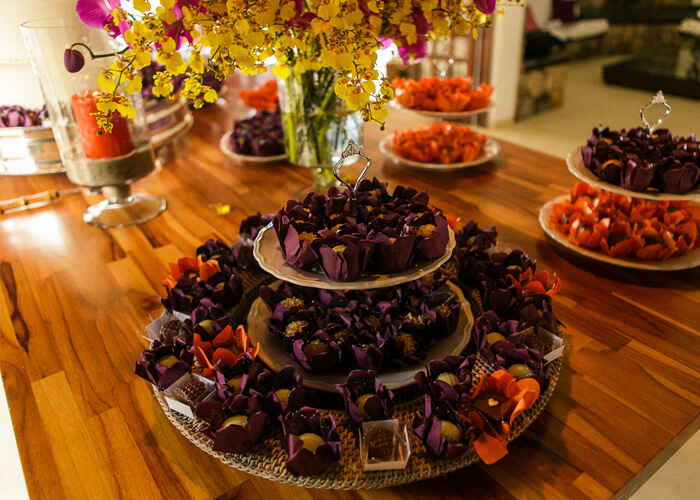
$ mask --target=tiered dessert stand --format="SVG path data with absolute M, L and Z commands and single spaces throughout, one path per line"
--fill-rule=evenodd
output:
M 617 266 L 635 269 L 655 271 L 669 271 L 693 268 L 700 265 L 700 248 L 695 248 L 680 256 L 661 261 L 645 261 L 629 258 L 617 258 L 573 244 L 555 226 L 550 219 L 554 205 L 568 199 L 568 195 L 563 195 L 550 200 L 541 207 L 539 214 L 539 222 L 546 234 L 554 241 L 560 245 L 578 254 L 591 259 Z M 602 190 L 618 194 L 655 201 L 696 201 L 700 200 L 700 187 L 696 187 L 684 194 L 667 193 L 656 191 L 647 191 L 639 192 L 629 190 L 601 179 L 585 166 L 582 156 L 582 146 L 569 153 L 566 160 L 568 169 L 576 178 Z M 660 91 L 640 111 L 642 121 L 651 135 L 670 113 L 671 109 Z M 664 116 L 659 119 L 651 126 L 643 113 L 654 104 L 661 104 L 666 108 Z
M 344 410 L 318 408 L 323 415 L 334 415 L 342 446 L 342 459 L 337 464 L 314 476 L 295 476 L 286 469 L 287 456 L 284 450 L 281 430 L 270 431 L 250 453 L 242 455 L 220 453 L 212 449 L 212 440 L 198 431 L 205 423 L 185 416 L 170 409 L 157 390 L 156 395 L 170 421 L 191 441 L 204 451 L 237 469 L 276 481 L 308 487 L 344 489 L 378 488 L 401 484 L 438 476 L 458 470 L 480 460 L 474 451 L 465 459 L 443 460 L 430 455 L 423 443 L 411 430 L 412 417 L 423 414 L 424 397 L 413 385 L 413 374 L 425 368 L 419 364 L 406 368 L 379 373 L 379 380 L 396 394 L 393 417 L 398 419 L 400 428 L 406 426 L 411 454 L 406 467 L 399 470 L 365 471 L 360 453 L 358 428 Z M 303 286 L 339 290 L 376 288 L 392 286 L 418 279 L 436 270 L 450 259 L 455 243 L 454 233 L 450 230 L 450 239 L 444 255 L 436 260 L 417 265 L 402 273 L 391 275 L 367 275 L 355 282 L 332 282 L 320 273 L 302 271 L 285 264 L 271 225 L 257 235 L 254 248 L 254 256 L 263 269 L 277 278 Z M 274 371 L 279 371 L 284 365 L 295 364 L 276 336 L 267 333 L 267 309 L 260 298 L 255 298 L 247 318 L 249 335 L 252 343 L 259 342 L 261 347 L 258 358 Z M 437 343 L 429 351 L 425 362 L 464 352 L 470 338 L 475 316 L 483 313 L 478 293 L 470 294 L 471 302 L 467 300 L 458 285 L 449 284 L 450 291 L 454 292 L 462 304 L 457 330 L 449 337 Z M 371 161 L 352 141 L 333 170 L 337 178 L 353 192 L 365 176 Z M 532 407 L 517 418 L 512 427 L 507 442 L 513 441 L 537 418 L 554 392 L 561 366 L 561 357 L 546 365 L 546 373 L 550 378 L 549 385 Z M 319 375 L 309 374 L 296 365 L 297 370 L 303 377 L 304 386 L 322 391 L 335 392 L 334 384 L 345 382 L 346 374 Z M 341 180 L 338 172 L 339 164 L 348 157 L 356 155 L 363 157 L 369 162 L 353 187 Z M 477 358 L 474 375 L 485 375 L 493 372 L 495 368 Z

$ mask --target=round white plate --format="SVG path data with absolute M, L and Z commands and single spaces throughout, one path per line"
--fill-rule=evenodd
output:
M 242 155 L 234 152 L 230 144 L 230 138 L 232 134 L 232 131 L 228 131 L 220 138 L 220 148 L 223 153 L 237 162 L 258 163 L 276 163 L 286 161 L 286 154 L 267 156 L 262 156 Z
M 615 193 L 629 196 L 657 201 L 666 200 L 687 200 L 696 198 L 700 198 L 700 187 L 696 187 L 683 194 L 664 193 L 647 191 L 643 192 L 632 191 L 603 180 L 598 177 L 590 170 L 584 164 L 581 152 L 583 148 L 581 146 L 568 154 L 567 158 L 567 165 L 571 173 L 580 180 L 598 188 Z
M 348 374 L 341 373 L 311 374 L 302 368 L 285 349 L 281 339 L 268 330 L 269 312 L 262 299 L 258 298 L 253 303 L 248 318 L 248 328 L 247 332 L 252 344 L 260 342 L 260 350 L 257 357 L 276 373 L 285 366 L 292 365 L 303 377 L 303 386 L 311 388 L 336 393 L 335 384 L 344 384 Z M 398 367 L 379 374 L 378 378 L 387 388 L 393 390 L 409 386 L 415 383 L 413 376 L 416 372 L 421 371 L 430 360 L 441 359 L 449 355 L 458 355 L 463 351 L 470 339 L 474 321 L 469 303 L 460 289 L 452 283 L 448 283 L 448 287 L 462 304 L 457 326 L 453 334 L 448 337 L 439 340 L 427 350 L 425 360 L 405 367 Z M 276 287 L 279 281 L 270 286 Z
M 278 278 L 301 286 L 339 290 L 354 290 L 387 287 L 415 280 L 437 269 L 449 259 L 456 244 L 454 233 L 449 227 L 449 239 L 445 253 L 442 257 L 431 261 L 424 261 L 415 263 L 405 271 L 390 275 L 362 275 L 359 280 L 348 282 L 338 282 L 330 281 L 326 275 L 320 270 L 316 272 L 296 268 L 287 264 L 281 251 L 273 226 L 270 224 L 258 233 L 254 245 L 254 257 L 263 269 Z
M 422 110 L 404 107 L 395 101 L 391 101 L 395 108 L 409 111 L 424 116 L 436 118 L 443 120 L 447 120 L 458 121 L 487 112 L 494 107 L 494 103 L 491 102 L 485 107 L 473 110 L 463 111 L 438 111 Z
M 544 204 L 541 208 L 539 214 L 539 222 L 546 234 L 559 244 L 581 255 L 598 261 L 617 266 L 642 270 L 659 271 L 670 271 L 687 269 L 700 266 L 700 247 L 695 247 L 687 253 L 661 261 L 645 261 L 630 257 L 620 258 L 611 257 L 601 252 L 575 245 L 568 240 L 567 236 L 560 232 L 550 220 L 553 205 L 569 199 L 569 195 L 562 195 Z
M 393 161 L 401 163 L 418 168 L 430 170 L 452 170 L 476 166 L 483 164 L 495 158 L 500 153 L 500 145 L 493 139 L 487 138 L 482 150 L 479 154 L 473 161 L 449 164 L 425 163 L 418 162 L 404 158 L 395 153 L 393 147 L 393 135 L 388 135 L 379 142 L 379 146 L 380 152 Z

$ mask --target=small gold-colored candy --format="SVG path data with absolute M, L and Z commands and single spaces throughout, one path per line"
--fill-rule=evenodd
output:
M 275 390 L 275 394 L 285 406 L 285 408 L 288 404 L 291 391 L 292 390 L 283 388 L 276 391 Z
M 460 383 L 460 381 L 458 377 L 454 374 L 449 372 L 441 372 L 436 379 L 436 381 L 442 381 L 452 386 L 453 386 Z
M 174 355 L 170 354 L 162 357 L 157 360 L 156 363 L 158 365 L 163 366 L 167 368 L 171 368 L 180 360 Z
M 235 393 L 239 393 L 240 391 L 242 380 L 242 376 L 236 376 L 226 381 L 227 386 L 233 389 Z
M 232 425 L 236 425 L 241 427 L 245 427 L 248 421 L 247 416 L 239 414 L 240 415 L 235 415 L 225 420 L 220 428 L 223 429 Z
M 453 444 L 461 442 L 462 431 L 459 426 L 449 421 L 445 420 L 440 420 L 441 425 L 440 436 L 445 438 L 448 442 Z
M 332 250 L 337 254 L 342 253 L 346 248 L 346 246 L 344 245 L 337 245 L 332 248 Z
M 206 319 L 202 321 L 197 324 L 202 327 L 207 333 L 211 333 L 213 321 L 210 319 Z
M 318 447 L 325 442 L 322 437 L 314 433 L 305 433 L 299 436 L 303 443 L 303 447 L 307 449 L 312 452 L 315 452 Z
M 513 364 L 506 370 L 518 380 L 525 378 L 531 377 L 535 375 L 531 368 L 524 364 Z
M 365 408 L 366 402 L 372 397 L 376 395 L 374 394 L 363 394 L 357 399 L 356 403 L 355 403 L 358 409 L 363 416 L 365 415 Z
M 486 335 L 486 341 L 489 346 L 499 341 L 505 340 L 505 336 L 498 332 L 491 332 Z

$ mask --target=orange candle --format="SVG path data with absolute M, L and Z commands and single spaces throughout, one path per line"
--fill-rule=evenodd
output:
M 126 118 L 116 113 L 112 117 L 113 128 L 111 133 L 98 134 L 99 129 L 96 118 L 91 114 L 97 112 L 97 105 L 98 99 L 94 91 L 85 91 L 80 94 L 76 94 L 71 97 L 71 105 L 84 152 L 87 158 L 96 159 L 112 158 L 125 155 L 133 151 L 134 147 L 130 135 Z

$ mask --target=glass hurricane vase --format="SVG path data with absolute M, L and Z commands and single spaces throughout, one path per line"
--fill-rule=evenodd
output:
M 155 167 L 153 152 L 149 139 L 148 126 L 140 92 L 129 96 L 136 111 L 136 117 L 128 120 L 115 112 L 112 120 L 113 132 L 98 135 L 97 121 L 93 115 L 97 110 L 97 80 L 101 67 L 109 64 L 110 59 L 91 59 L 87 50 L 82 47 L 75 47 L 84 55 L 85 65 L 76 73 L 68 72 L 63 63 L 65 50 L 75 43 L 85 44 L 96 54 L 111 54 L 120 49 L 106 32 L 89 28 L 79 22 L 60 18 L 52 18 L 23 23 L 22 32 L 44 95 L 53 132 L 69 180 L 78 185 L 101 190 L 106 200 L 88 208 L 83 217 L 88 224 L 102 228 L 119 227 L 142 223 L 159 215 L 166 208 L 166 201 L 160 196 L 131 192 L 131 183 L 151 173 Z
M 337 80 L 333 68 L 324 68 L 320 70 L 296 74 L 293 70 L 287 79 L 278 79 L 279 99 L 287 158 L 292 164 L 311 169 L 314 180 L 314 190 L 323 191 L 337 182 L 333 174 L 332 167 L 339 159 L 349 140 L 354 140 L 361 148 L 362 144 L 362 120 L 359 114 L 348 107 L 345 102 L 336 96 L 334 88 Z

